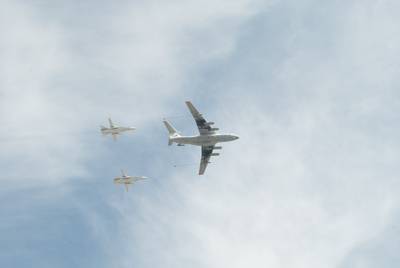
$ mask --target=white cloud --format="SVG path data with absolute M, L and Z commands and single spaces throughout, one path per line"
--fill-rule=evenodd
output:
M 294 12 L 296 23 L 284 30 L 289 37 L 286 43 L 276 45 L 285 49 L 287 57 L 281 58 L 272 71 L 257 61 L 242 68 L 265 68 L 265 72 L 273 72 L 271 85 L 280 88 L 255 96 L 251 90 L 261 86 L 249 78 L 221 77 L 227 91 L 214 93 L 218 96 L 228 95 L 216 104 L 222 108 L 214 119 L 222 129 L 239 133 L 242 139 L 224 147 L 221 157 L 210 166 L 205 177 L 193 178 L 197 168 L 192 166 L 175 173 L 166 181 L 152 183 L 155 188 L 151 193 L 136 191 L 125 203 L 111 199 L 110 203 L 122 214 L 111 236 L 96 211 L 87 211 L 84 204 L 80 207 L 94 228 L 94 232 L 107 250 L 113 266 L 166 267 L 337 267 L 353 248 L 379 234 L 398 205 L 395 177 L 399 145 L 392 133 L 400 133 L 393 116 L 398 110 L 396 93 L 399 44 L 395 1 L 366 2 L 353 1 L 349 9 L 332 4 L 325 9 L 320 9 L 317 18 L 325 18 L 317 28 L 308 12 L 317 1 L 306 1 L 307 7 Z M 260 1 L 195 1 L 159 3 L 154 1 L 128 4 L 112 10 L 111 15 L 96 24 L 98 31 L 92 32 L 90 27 L 81 31 L 55 20 L 50 22 L 40 14 L 40 7 L 4 1 L 0 10 L 1 32 L 4 36 L 0 42 L 3 60 L 0 71 L 2 87 L 0 115 L 3 127 L 12 131 L 1 133 L 2 147 L 1 159 L 5 176 L 14 178 L 30 174 L 33 183 L 60 182 L 67 178 L 88 173 L 84 163 L 103 153 L 100 143 L 86 144 L 85 132 L 89 132 L 110 115 L 141 127 L 154 123 L 164 115 L 184 108 L 183 101 L 192 89 L 182 88 L 193 75 L 192 71 L 211 60 L 224 60 L 234 55 L 241 33 L 239 26 L 266 7 Z M 229 86 L 249 89 L 235 99 Z M 268 96 L 281 103 L 269 107 Z M 229 80 L 241 85 L 230 85 Z
M 60 115 L 68 112 L 57 105 L 56 100 L 51 99 L 49 92 L 53 91 L 52 84 L 55 78 L 61 75 L 67 60 L 67 53 L 62 37 L 62 31 L 56 27 L 35 19 L 30 8 L 13 2 L 3 2 L 1 10 L 1 28 L 2 38 L 0 42 L 2 54 L 2 62 L 0 72 L 2 86 L 1 113 L 2 125 L 5 130 L 1 134 L 2 151 L 1 156 L 2 162 L 9 163 L 9 166 L 3 166 L 2 178 L 9 179 L 31 173 L 34 178 L 52 176 L 58 174 L 57 170 L 67 171 L 63 163 L 77 160 L 73 155 L 61 156 L 62 152 L 68 144 L 76 143 L 79 139 L 66 136 L 58 140 L 56 135 L 43 135 L 43 133 L 59 130 L 69 126 L 62 122 L 65 117 Z M 26 183 L 30 184 L 30 178 L 27 178 Z M 54 159 L 59 158 L 60 162 Z
M 185 100 L 183 84 L 187 72 L 199 61 L 226 55 L 232 48 L 234 34 L 239 23 L 255 10 L 247 7 L 253 1 L 224 2 L 209 9 L 211 2 L 198 3 L 193 1 L 188 3 L 171 2 L 162 4 L 153 2 L 126 4 L 112 10 L 110 16 L 104 16 L 104 21 L 99 20 L 96 29 L 67 25 L 63 19 L 57 20 L 57 15 L 45 16 L 48 11 L 58 12 L 56 8 L 45 10 L 46 5 L 28 4 L 20 2 L 3 2 L 2 7 L 2 37 L 1 46 L 4 54 L 0 75 L 3 80 L 1 114 L 2 126 L 10 130 L 1 134 L 3 146 L 1 158 L 12 165 L 4 175 L 4 179 L 13 179 L 29 173 L 32 183 L 44 181 L 58 183 L 67 178 L 87 174 L 84 163 L 101 152 L 101 147 L 95 150 L 93 143 L 87 144 L 87 132 L 97 136 L 97 125 L 103 122 L 108 115 L 139 127 L 157 122 L 172 109 L 164 104 L 172 99 Z M 196 46 L 199 41 L 204 44 L 203 40 L 210 41 L 204 48 Z M 86 15 L 76 11 L 77 20 Z
M 270 85 L 280 87 L 269 91 L 262 95 L 252 95 L 251 89 L 235 99 L 229 95 L 239 92 L 230 90 L 217 94 L 220 117 L 212 120 L 224 125 L 224 130 L 234 130 L 241 135 L 241 139 L 224 147 L 223 154 L 209 168 L 205 177 L 193 178 L 197 167 L 191 167 L 175 174 L 169 184 L 158 196 L 141 197 L 140 203 L 127 213 L 120 228 L 131 231 L 131 236 L 122 239 L 125 252 L 121 267 L 135 263 L 143 267 L 188 267 L 338 267 L 354 248 L 382 233 L 398 207 L 398 184 L 396 180 L 399 145 L 395 134 L 400 131 L 391 114 L 398 114 L 397 69 L 396 59 L 400 49 L 394 25 L 398 24 L 390 9 L 392 1 L 381 2 L 378 7 L 371 2 L 356 1 L 351 5 L 335 6 L 334 13 L 317 27 L 306 23 L 294 29 L 295 40 L 281 45 L 290 52 L 272 71 L 260 64 L 251 68 L 266 68 L 264 72 L 275 71 Z M 227 87 L 245 88 L 247 84 L 255 87 L 252 81 L 236 79 L 229 76 L 221 82 Z M 268 106 L 270 97 L 281 102 L 272 108 Z M 309 19 L 306 12 L 296 19 Z M 391 44 L 391 50 L 383 49 L 386 44 Z M 324 33 L 325 26 L 334 32 Z M 230 84 L 231 79 L 242 84 Z

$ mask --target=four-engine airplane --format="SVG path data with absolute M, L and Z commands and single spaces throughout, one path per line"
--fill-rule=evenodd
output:
M 219 146 L 214 146 L 218 143 L 223 142 L 227 142 L 235 140 L 239 138 L 237 135 L 231 134 L 218 134 L 217 132 L 219 129 L 211 126 L 215 124 L 212 122 L 207 122 L 190 101 L 186 101 L 186 104 L 190 111 L 197 125 L 200 135 L 196 136 L 183 136 L 166 120 L 163 121 L 169 133 L 169 140 L 168 145 L 171 145 L 176 142 L 178 146 L 183 146 L 186 144 L 201 146 L 202 149 L 201 160 L 199 171 L 199 175 L 203 175 L 209 163 L 210 156 L 218 156 L 220 153 L 213 153 L 213 150 L 223 149 Z
M 137 130 L 136 129 L 135 127 L 123 127 L 115 125 L 112 121 L 110 117 L 109 120 L 109 128 L 105 127 L 106 126 L 101 126 L 101 133 L 104 135 L 112 135 L 114 141 L 118 140 L 117 139 L 117 136 L 124 132 Z
M 121 170 L 122 175 L 123 176 L 114 178 L 114 183 L 117 184 L 124 184 L 127 192 L 128 190 L 129 185 L 136 183 L 134 182 L 145 180 L 149 178 L 142 176 L 130 176 L 125 174 L 124 170 Z

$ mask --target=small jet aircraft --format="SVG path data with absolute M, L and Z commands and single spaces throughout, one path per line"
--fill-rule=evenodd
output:
M 112 121 L 111 118 L 108 118 L 110 127 L 108 128 L 104 126 L 101 126 L 101 132 L 103 135 L 107 135 L 111 134 L 113 138 L 114 142 L 115 141 L 117 140 L 117 136 L 121 134 L 123 132 L 136 130 L 136 128 L 134 127 L 123 127 L 115 125 Z
M 124 184 L 127 192 L 128 190 L 128 188 L 130 184 L 134 184 L 135 182 L 148 179 L 147 177 L 141 176 L 130 176 L 125 174 L 124 170 L 121 170 L 122 175 L 123 176 L 114 178 L 114 183 L 117 184 Z
M 190 101 L 186 101 L 186 104 L 190 111 L 197 125 L 200 135 L 196 136 L 183 136 L 166 120 L 163 121 L 169 133 L 169 140 L 168 145 L 171 145 L 176 142 L 178 146 L 183 146 L 186 144 L 201 146 L 202 150 L 201 160 L 199 172 L 199 175 L 203 175 L 209 163 L 210 156 L 218 156 L 220 153 L 213 153 L 213 150 L 223 149 L 219 146 L 214 146 L 218 143 L 222 142 L 226 142 L 235 140 L 239 138 L 237 135 L 231 134 L 217 134 L 218 128 L 211 127 L 215 122 L 207 122 Z

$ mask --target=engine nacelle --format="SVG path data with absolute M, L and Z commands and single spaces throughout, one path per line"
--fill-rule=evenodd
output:
M 222 146 L 214 146 L 213 150 L 214 148 L 214 150 L 218 150 L 222 149 Z
M 211 128 L 210 131 L 218 131 L 220 129 L 218 128 Z
M 213 122 L 206 122 L 205 124 L 206 126 L 210 126 L 216 124 Z
M 219 156 L 221 154 L 217 153 L 212 153 L 211 156 Z

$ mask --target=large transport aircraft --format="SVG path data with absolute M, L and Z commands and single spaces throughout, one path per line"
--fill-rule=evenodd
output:
M 211 126 L 215 123 L 206 121 L 203 117 L 193 105 L 190 101 L 186 101 L 186 104 L 190 111 L 197 125 L 200 135 L 196 136 L 183 136 L 166 120 L 163 121 L 169 133 L 169 140 L 168 145 L 171 145 L 176 142 L 178 146 L 183 146 L 186 144 L 192 145 L 201 146 L 201 161 L 199 171 L 199 175 L 203 175 L 206 169 L 209 162 L 211 156 L 218 156 L 220 153 L 213 153 L 214 150 L 223 149 L 219 146 L 214 146 L 218 143 L 223 142 L 227 142 L 235 140 L 239 138 L 237 135 L 231 134 L 220 134 L 216 132 L 220 129 Z
M 141 176 L 132 176 L 126 175 L 126 174 L 122 169 L 121 171 L 122 175 L 123 176 L 114 178 L 114 183 L 117 184 L 124 184 L 127 192 L 128 190 L 129 185 L 134 184 L 135 182 L 148 179 L 147 177 Z
M 134 127 L 123 127 L 115 125 L 112 121 L 110 117 L 108 120 L 109 122 L 109 128 L 105 127 L 106 126 L 101 126 L 101 133 L 104 135 L 112 135 L 114 141 L 116 141 L 117 140 L 117 136 L 121 134 L 122 132 L 133 131 L 137 129 Z

